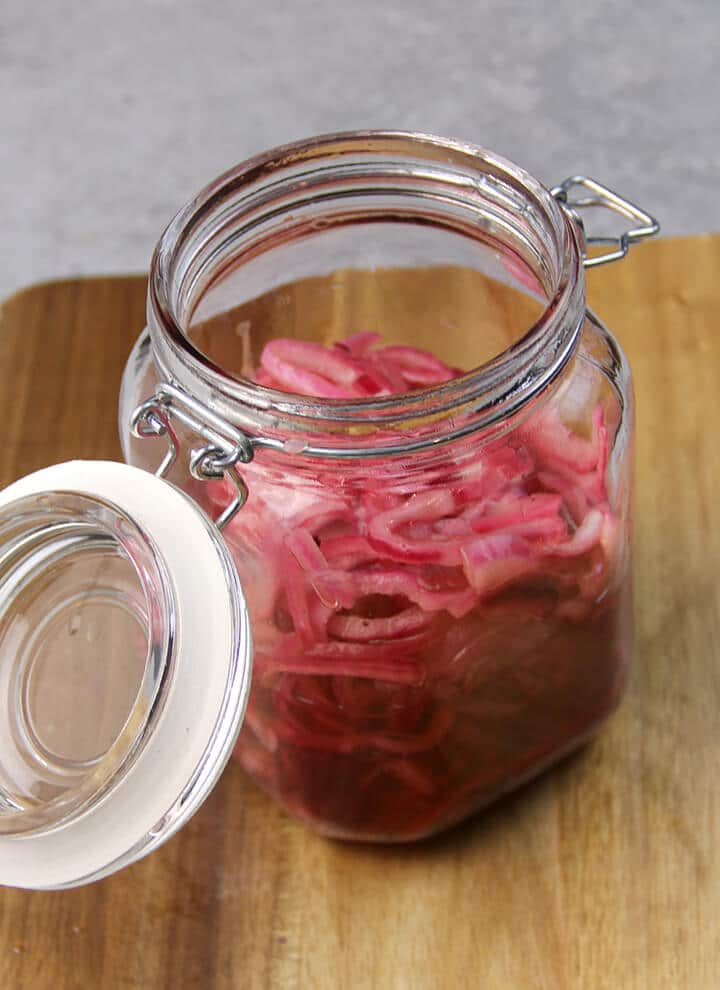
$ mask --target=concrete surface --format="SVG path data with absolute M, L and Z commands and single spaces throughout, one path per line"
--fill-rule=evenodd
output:
M 720 23 L 719 0 L 559 0 L 537 3 L 514 0 L 330 0 L 250 3 L 209 0 L 0 0 L 0 297 L 35 280 L 81 273 L 145 270 L 157 236 L 175 211 L 206 181 L 245 156 L 283 141 L 334 129 L 386 126 L 428 130 L 481 143 L 519 162 L 548 184 L 582 170 L 612 185 L 661 217 L 666 235 L 720 228 L 720 206 L 716 192 L 720 168 L 717 69 Z

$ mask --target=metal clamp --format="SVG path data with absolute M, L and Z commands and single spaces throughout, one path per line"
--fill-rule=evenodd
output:
M 254 446 L 247 436 L 177 386 L 162 382 L 157 385 L 155 394 L 135 409 L 130 424 L 132 433 L 136 438 L 163 437 L 167 439 L 168 449 L 155 474 L 161 478 L 166 477 L 176 462 L 180 447 L 178 436 L 172 422 L 173 418 L 207 441 L 204 445 L 192 448 L 189 455 L 189 470 L 192 477 L 200 481 L 218 480 L 228 477 L 235 489 L 235 497 L 215 520 L 215 525 L 221 530 L 232 520 L 247 499 L 248 493 L 247 487 L 237 468 L 238 463 L 248 463 L 254 458 Z
M 632 244 L 637 241 L 658 234 L 660 227 L 658 221 L 649 214 L 607 187 L 588 177 L 578 175 L 571 177 L 552 189 L 551 193 L 572 217 L 582 232 L 585 248 L 596 245 L 608 246 L 615 249 L 593 257 L 585 255 L 583 263 L 585 268 L 594 267 L 624 258 Z M 635 226 L 617 236 L 588 236 L 585 231 L 585 225 L 580 211 L 585 209 L 601 207 L 634 222 Z M 586 194 L 571 199 L 571 192 L 580 189 Z

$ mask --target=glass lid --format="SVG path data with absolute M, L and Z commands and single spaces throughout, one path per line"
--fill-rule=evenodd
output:
M 166 840 L 191 816 L 211 790 L 230 755 L 242 722 L 250 681 L 252 647 L 247 610 L 235 567 L 217 528 L 187 496 L 169 483 L 129 465 L 105 462 L 73 462 L 46 468 L 0 491 L 0 883 L 42 889 L 72 886 L 102 877 L 141 857 Z

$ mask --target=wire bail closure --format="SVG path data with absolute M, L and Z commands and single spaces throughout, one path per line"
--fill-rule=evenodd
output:
M 570 215 L 580 229 L 583 238 L 584 252 L 583 264 L 586 269 L 623 259 L 632 244 L 642 239 L 656 235 L 660 229 L 659 222 L 648 213 L 607 187 L 593 179 L 582 175 L 576 175 L 568 178 L 551 190 L 551 194 Z M 617 236 L 587 235 L 581 210 L 603 208 L 634 222 L 634 226 Z M 606 246 L 614 249 L 589 258 L 586 249 L 592 246 Z M 579 190 L 584 194 L 572 199 L 571 194 Z
M 247 501 L 248 489 L 236 466 L 240 463 L 248 463 L 254 458 L 254 448 L 250 439 L 178 387 L 163 382 L 158 384 L 155 394 L 136 408 L 131 418 L 130 428 L 136 438 L 165 437 L 167 441 L 167 452 L 154 474 L 160 478 L 165 478 L 176 463 L 180 448 L 180 442 L 172 421 L 172 416 L 207 441 L 204 445 L 190 448 L 188 469 L 192 477 L 200 481 L 221 480 L 226 477 L 232 482 L 236 496 L 214 521 L 218 529 L 222 531 Z

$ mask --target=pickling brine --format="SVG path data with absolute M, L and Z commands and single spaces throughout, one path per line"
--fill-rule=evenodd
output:
M 600 400 L 587 413 L 587 421 L 564 422 L 563 410 L 588 382 L 579 373 L 557 402 L 545 404 L 501 438 L 482 446 L 464 443 L 444 453 L 441 463 L 398 474 L 395 464 L 378 464 L 370 473 L 318 471 L 299 478 L 258 458 L 244 469 L 250 499 L 224 532 L 247 592 L 255 642 L 254 677 L 249 706 L 236 754 L 247 771 L 297 816 L 334 835 L 378 840 L 419 838 L 445 827 L 511 788 L 587 738 L 619 700 L 627 664 L 629 579 L 623 527 L 608 498 L 606 473 L 616 422 Z M 427 352 L 410 346 L 382 346 L 378 334 L 363 332 L 329 346 L 278 338 L 265 346 L 254 378 L 268 387 L 331 398 L 379 396 L 449 381 L 461 373 Z M 213 516 L 233 498 L 229 481 L 200 486 L 195 494 Z

